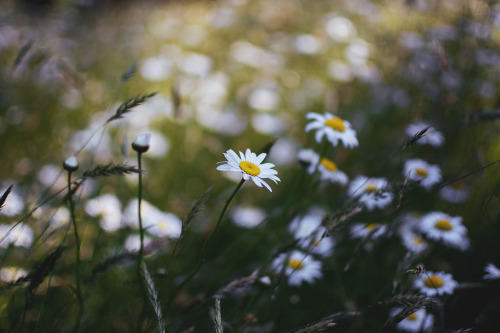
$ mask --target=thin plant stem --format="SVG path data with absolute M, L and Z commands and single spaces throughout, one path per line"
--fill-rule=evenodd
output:
M 140 266 L 142 261 L 144 249 L 144 229 L 143 229 L 141 212 L 142 196 L 142 156 L 141 152 L 138 152 L 138 167 L 139 171 L 138 176 L 138 217 L 140 237 L 140 245 L 139 254 L 137 260 L 138 270 L 140 276 Z
M 245 181 L 246 180 L 242 178 L 232 193 L 226 201 L 215 226 L 204 242 L 202 246 L 202 250 L 201 250 L 199 259 L 196 267 L 184 280 L 176 289 L 176 291 L 180 291 L 184 285 L 188 283 L 197 273 L 201 267 L 204 260 L 209 240 L 210 240 L 212 236 L 218 228 L 221 222 L 230 203 L 234 197 Z
M 69 205 L 70 213 L 74 231 L 74 235 L 76 244 L 76 252 L 75 275 L 76 289 L 79 306 L 79 310 L 74 329 L 75 333 L 79 331 L 80 322 L 84 311 L 84 304 L 81 290 L 80 279 L 80 240 L 77 227 L 74 209 L 74 204 L 73 199 L 71 193 L 71 171 L 68 171 L 68 185 Z

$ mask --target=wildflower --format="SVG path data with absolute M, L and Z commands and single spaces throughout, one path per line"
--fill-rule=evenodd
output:
M 354 223 L 351 227 L 350 231 L 353 238 L 362 238 L 369 237 L 374 240 L 385 234 L 387 231 L 387 227 L 386 225 L 371 223 L 367 224 L 363 223 Z
M 313 121 L 306 125 L 305 130 L 307 132 L 313 129 L 316 129 L 315 138 L 318 143 L 322 142 L 322 137 L 326 135 L 327 139 L 333 146 L 337 146 L 340 139 L 346 148 L 352 148 L 358 146 L 358 141 L 356 137 L 356 131 L 351 128 L 351 124 L 347 121 L 334 116 L 330 113 L 327 112 L 323 115 L 317 113 L 309 112 L 306 116 L 307 119 L 313 119 Z
M 431 212 L 423 217 L 419 225 L 420 230 L 430 238 L 436 240 L 442 240 L 446 245 L 463 250 L 467 249 L 469 245 L 469 241 L 466 235 L 467 231 L 466 227 L 462 225 L 462 218 L 458 216 L 454 217 L 451 216 L 442 212 Z
M 277 171 L 273 169 L 274 164 L 268 163 L 261 164 L 267 154 L 266 153 L 262 153 L 257 156 L 256 154 L 247 149 L 244 155 L 240 150 L 240 157 L 231 149 L 222 154 L 227 158 L 227 161 L 218 163 L 225 163 L 217 167 L 217 170 L 222 171 L 230 171 L 241 172 L 244 180 L 251 179 L 257 186 L 262 187 L 263 184 L 268 190 L 272 192 L 271 187 L 263 179 L 268 178 L 276 183 L 281 180 L 277 176 Z
M 388 206 L 393 201 L 393 194 L 387 191 L 388 183 L 384 178 L 370 178 L 359 175 L 349 184 L 348 193 L 351 196 L 359 196 L 359 201 L 365 205 L 367 209 L 371 211 L 375 209 L 375 208 L 382 209 Z
M 150 146 L 150 142 L 151 134 L 147 133 L 145 133 L 137 135 L 132 144 L 132 147 L 136 152 L 141 153 L 147 152 Z
M 34 235 L 32 229 L 28 225 L 24 223 L 20 223 L 16 224 L 14 223 L 9 227 L 10 231 L 9 235 L 8 235 L 10 243 L 16 246 L 20 247 L 29 248 L 33 243 L 34 239 Z
M 125 241 L 125 248 L 130 252 L 136 252 L 140 250 L 141 243 L 141 239 L 140 235 L 133 234 L 128 236 Z M 144 236 L 144 246 L 148 246 L 151 242 L 151 238 L 147 237 L 149 236 Z
M 424 294 L 431 297 L 437 295 L 452 294 L 454 289 L 458 286 L 458 283 L 453 279 L 451 274 L 446 273 L 442 272 L 435 272 L 427 271 L 426 273 L 418 276 L 413 285 L 421 291 Z
M 178 217 L 171 213 L 161 211 L 157 211 L 148 217 L 149 223 L 147 220 L 148 227 L 146 227 L 149 234 L 158 237 L 178 238 L 180 236 L 182 228 L 182 221 Z
M 315 279 L 322 278 L 322 263 L 313 259 L 301 251 L 296 250 L 291 252 L 289 256 L 283 253 L 274 260 L 272 265 L 275 270 L 279 272 L 283 269 L 283 265 L 286 265 L 284 271 L 285 275 L 288 276 L 288 283 L 292 286 L 300 286 L 302 282 L 313 283 Z
M 493 263 L 489 263 L 484 269 L 486 273 L 483 277 L 485 280 L 489 280 L 500 279 L 500 269 L 496 267 Z
M 101 196 L 88 201 L 85 208 L 86 211 L 89 215 L 100 218 L 100 226 L 106 231 L 110 232 L 115 231 L 122 227 L 122 223 L 121 204 L 117 197 L 111 194 L 105 194 Z
M 428 247 L 428 243 L 418 234 L 409 229 L 404 228 L 400 234 L 402 241 L 403 245 L 407 248 L 408 251 L 415 253 L 419 253 L 427 249 Z
M 448 202 L 457 204 L 466 201 L 469 195 L 469 187 L 466 186 L 464 182 L 460 181 L 456 181 L 451 184 L 440 189 L 439 194 L 440 198 Z
M 320 160 L 320 156 L 311 149 L 302 149 L 298 152 L 297 157 L 299 162 L 307 168 L 307 172 L 310 174 L 314 173 L 318 164 Z
M 430 330 L 432 328 L 434 321 L 434 317 L 432 314 L 428 314 L 426 310 L 423 308 L 416 311 L 409 315 L 397 324 L 397 328 L 404 331 L 411 332 L 421 332 Z M 403 309 L 394 309 L 390 312 L 392 317 L 396 316 Z
M 326 228 L 321 225 L 322 219 L 321 214 L 314 212 L 312 212 L 300 218 L 298 216 L 291 222 L 288 229 L 293 233 L 295 239 L 299 240 L 298 244 L 304 249 L 318 255 L 325 257 L 329 255 L 333 249 L 334 243 L 333 239 L 330 237 L 325 237 Z
M 14 191 L 12 191 L 8 196 L 3 206 L 0 211 L 0 215 L 13 216 L 15 216 L 23 212 L 25 205 L 25 201 L 22 196 Z M 5 187 L 0 190 L 0 195 L 2 195 L 8 189 Z
M 433 185 L 440 182 L 442 178 L 440 168 L 436 165 L 431 165 L 424 161 L 420 159 L 407 160 L 404 166 L 404 170 L 403 175 L 408 177 L 411 181 L 412 180 L 418 181 L 420 185 L 429 191 Z
M 424 145 L 427 144 L 436 147 L 442 146 L 443 142 L 444 142 L 444 138 L 443 134 L 432 127 L 429 127 L 427 131 L 425 132 L 424 136 L 419 139 L 416 143 L 420 145 Z M 429 126 L 426 122 L 418 121 L 408 125 L 405 130 L 406 134 L 411 137 L 415 135 Z
M 29 274 L 24 269 L 15 267 L 5 267 L 0 270 L 0 279 L 6 282 L 14 282 L 23 277 L 27 276 Z
M 257 226 L 264 221 L 267 216 L 264 210 L 255 207 L 243 206 L 238 206 L 232 209 L 232 219 L 235 224 L 240 227 L 245 228 L 253 228 Z
M 337 165 L 331 160 L 327 158 L 321 158 L 318 168 L 321 180 L 328 181 L 334 183 L 338 183 L 344 186 L 348 182 L 348 178 L 346 174 L 338 169 Z

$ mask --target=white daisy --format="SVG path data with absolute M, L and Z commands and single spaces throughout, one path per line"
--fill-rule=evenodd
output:
M 272 263 L 273 269 L 277 272 L 281 272 L 285 264 L 284 272 L 287 277 L 288 275 L 288 283 L 292 286 L 300 286 L 302 282 L 313 283 L 315 279 L 319 279 L 323 276 L 321 271 L 322 267 L 322 263 L 313 259 L 312 257 L 300 251 L 294 250 L 288 255 L 283 253 L 276 258 Z
M 87 202 L 85 209 L 88 214 L 94 217 L 100 217 L 100 226 L 106 231 L 110 232 L 118 230 L 122 227 L 122 221 L 121 204 L 118 198 L 111 194 L 104 194 Z
M 435 240 L 442 240 L 447 245 L 462 250 L 466 250 L 469 246 L 469 241 L 467 237 L 467 229 L 462 223 L 462 218 L 459 216 L 453 217 L 442 212 L 432 212 L 425 215 L 422 219 L 419 225 L 420 230 L 428 237 Z
M 147 225 L 146 230 L 150 235 L 157 237 L 162 237 L 177 238 L 180 236 L 182 228 L 182 221 L 178 217 L 171 213 L 160 211 L 156 211 L 148 216 L 145 221 Z
M 400 235 L 402 240 L 403 245 L 407 248 L 408 251 L 415 253 L 419 253 L 426 250 L 428 247 L 428 243 L 418 234 L 409 229 L 405 228 L 401 231 Z
M 351 196 L 359 196 L 359 202 L 363 203 L 369 211 L 376 209 L 374 208 L 382 209 L 388 206 L 393 201 L 393 194 L 387 190 L 388 188 L 388 182 L 383 178 L 370 178 L 360 175 L 355 178 L 350 184 L 348 190 L 348 194 Z
M 403 176 L 407 176 L 411 180 L 418 181 L 420 185 L 429 191 L 432 187 L 434 185 L 440 182 L 442 178 L 440 168 L 436 165 L 431 165 L 424 161 L 420 159 L 407 160 L 404 166 Z
M 414 282 L 414 286 L 418 289 L 424 294 L 428 296 L 433 296 L 447 294 L 452 294 L 454 289 L 458 286 L 458 283 L 453 279 L 451 274 L 446 273 L 442 272 L 436 272 L 426 271 L 425 273 L 418 276 Z
M 429 330 L 432 328 L 434 321 L 434 317 L 432 314 L 428 314 L 426 310 L 422 308 L 409 315 L 397 324 L 397 328 L 404 331 L 411 332 L 424 332 Z M 402 309 L 396 308 L 391 311 L 391 316 L 393 317 L 403 310 Z
M 323 115 L 316 113 L 310 112 L 306 114 L 306 119 L 313 119 L 313 121 L 306 125 L 305 130 L 307 132 L 311 130 L 316 129 L 315 138 L 318 143 L 322 142 L 322 137 L 326 135 L 327 139 L 333 146 L 337 146 L 340 139 L 346 148 L 352 148 L 358 146 L 358 141 L 356 137 L 356 131 L 351 128 L 351 124 L 347 121 L 337 117 L 327 112 Z
M 424 136 L 419 139 L 416 143 L 422 145 L 428 144 L 434 147 L 438 147 L 443 145 L 444 139 L 443 134 L 432 127 L 429 127 Z M 418 121 L 408 125 L 405 130 L 406 134 L 411 137 L 426 128 L 426 127 L 430 125 L 422 121 Z
M 0 279 L 6 282 L 14 282 L 18 280 L 20 278 L 28 275 L 27 271 L 21 268 L 15 267 L 5 267 L 0 270 Z
M 500 269 L 496 267 L 493 263 L 489 263 L 484 269 L 486 273 L 483 277 L 486 280 L 491 280 L 500 279 Z
M 268 163 L 261 164 L 267 154 L 266 153 L 262 153 L 257 156 L 256 154 L 247 149 L 245 155 L 240 151 L 238 156 L 233 150 L 229 150 L 222 154 L 226 157 L 227 161 L 219 162 L 217 163 L 225 163 L 217 167 L 217 170 L 222 171 L 228 171 L 241 172 L 244 180 L 251 179 L 257 186 L 261 187 L 264 185 L 268 190 L 272 192 L 271 187 L 263 180 L 267 178 L 270 179 L 276 183 L 281 180 L 277 176 L 277 171 L 273 169 L 274 164 Z
M 33 244 L 34 238 L 34 234 L 31 228 L 27 224 L 23 223 L 13 224 L 8 228 L 10 228 L 10 232 L 8 236 L 10 243 L 15 246 L 29 248 Z
M 371 223 L 368 224 L 364 223 L 353 223 L 350 230 L 351 236 L 354 238 L 364 238 L 370 236 L 371 239 L 374 240 L 385 234 L 387 231 L 387 227 L 386 225 Z
M 464 182 L 460 181 L 456 181 L 440 189 L 439 194 L 440 198 L 448 202 L 457 204 L 466 201 L 469 196 L 470 191 L 468 186 L 466 186 Z
M 300 163 L 304 165 L 307 169 L 307 172 L 310 174 L 314 173 L 318 164 L 320 160 L 319 154 L 315 153 L 312 149 L 302 149 L 298 151 L 297 157 Z
M 331 160 L 327 158 L 321 158 L 318 168 L 319 174 L 321 180 L 339 184 L 344 185 L 348 182 L 348 178 L 346 174 L 338 169 L 336 163 Z
M 140 235 L 132 234 L 127 237 L 125 241 L 125 248 L 130 252 L 136 252 L 140 250 L 141 240 L 141 239 Z M 151 238 L 147 237 L 149 236 L 144 236 L 143 243 L 146 248 L 151 242 Z
M 253 228 L 257 226 L 264 221 L 267 216 L 264 210 L 255 207 L 245 206 L 237 206 L 233 208 L 231 215 L 233 222 L 238 226 L 244 228 Z
M 123 213 L 123 220 L 124 224 L 130 227 L 135 229 L 139 229 L 138 216 L 138 199 L 137 198 L 130 200 Z M 142 199 L 141 202 L 141 208 L 142 222 L 144 229 L 154 224 L 154 221 L 150 217 L 155 216 L 155 214 L 159 212 L 159 209 L 154 206 L 146 200 Z
M 302 217 L 297 217 L 293 219 L 288 228 L 289 231 L 294 234 L 295 239 L 299 240 L 298 244 L 305 250 L 309 251 L 312 253 L 325 257 L 329 255 L 333 249 L 334 243 L 333 238 L 324 235 L 326 231 L 325 227 L 321 225 L 322 218 L 319 212 L 312 212 Z

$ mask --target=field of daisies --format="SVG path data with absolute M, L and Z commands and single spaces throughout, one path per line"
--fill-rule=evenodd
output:
M 1 1 L 0 7 L 0 332 L 500 332 L 500 4 L 482 0 L 346 0 L 340 1 L 312 0 L 124 1 L 54 0 L 38 7 L 27 1 Z

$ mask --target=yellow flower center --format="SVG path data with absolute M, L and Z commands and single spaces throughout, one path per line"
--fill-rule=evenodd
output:
M 371 192 L 375 193 L 377 190 L 376 186 L 372 184 L 369 185 L 368 184 L 365 188 L 366 193 L 367 192 Z
M 423 177 L 427 177 L 428 174 L 426 170 L 421 168 L 419 168 L 415 170 L 415 173 L 419 176 Z
M 301 261 L 293 259 L 288 262 L 288 266 L 293 269 L 295 270 L 299 270 L 303 268 L 303 265 Z
M 241 163 L 240 161 L 239 167 L 246 173 L 252 176 L 256 176 L 261 173 L 259 167 L 252 163 L 247 161 L 242 161 Z
M 454 183 L 450 186 L 455 190 L 462 190 L 460 189 L 464 188 L 464 183 L 459 181 L 458 181 Z
M 339 132 L 344 132 L 345 130 L 345 126 L 342 119 L 338 118 L 333 118 L 326 120 L 324 124 L 329 127 Z
M 367 225 L 366 224 L 365 229 L 366 229 L 370 231 L 372 231 L 374 229 L 375 225 L 376 224 L 372 223 Z
M 443 286 L 443 282 L 442 279 L 434 275 L 433 275 L 429 277 L 424 281 L 425 286 L 429 287 L 430 288 L 439 288 Z
M 435 227 L 440 230 L 447 231 L 451 230 L 452 228 L 452 226 L 448 220 L 440 220 L 435 223 Z
M 316 247 L 319 246 L 320 242 L 317 240 L 313 240 L 312 243 L 312 245 Z
M 324 167 L 329 171 L 334 172 L 338 170 L 337 165 L 331 160 L 326 158 L 322 158 L 320 162 L 320 164 Z
M 417 236 L 416 235 L 413 239 L 413 242 L 418 245 L 422 244 L 423 243 L 423 239 Z
M 408 314 L 407 319 L 412 320 L 412 321 L 417 320 L 417 315 L 416 317 L 415 313 L 413 313 L 409 315 Z

